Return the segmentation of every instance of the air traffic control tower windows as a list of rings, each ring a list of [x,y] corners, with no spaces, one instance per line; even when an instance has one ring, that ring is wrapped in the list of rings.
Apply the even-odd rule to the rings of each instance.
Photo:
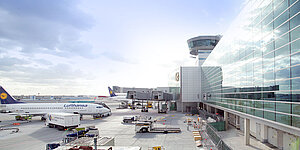
[[[192,48],[200,46],[216,46],[217,42],[217,40],[206,39],[202,39],[200,40],[192,41],[188,43],[190,49],[191,48]]]

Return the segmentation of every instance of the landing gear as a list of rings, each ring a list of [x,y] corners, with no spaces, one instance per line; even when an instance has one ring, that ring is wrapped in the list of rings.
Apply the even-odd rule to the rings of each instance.
[[[103,116],[99,114],[97,115],[93,115],[93,119],[98,119],[102,117]]]
[[[46,118],[45,117],[41,117],[41,121],[46,121]]]
[[[144,133],[148,132],[148,129],[146,128],[142,128],[141,132]]]

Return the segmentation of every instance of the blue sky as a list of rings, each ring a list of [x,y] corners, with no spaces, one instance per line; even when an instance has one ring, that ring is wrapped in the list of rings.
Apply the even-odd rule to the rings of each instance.
[[[148,87],[146,88],[168,86],[169,76],[180,66],[195,66],[195,60],[191,59],[186,41],[190,38],[201,35],[212,35],[225,33],[228,28],[243,7],[243,1],[239,0],[150,0],[113,0],[109,1],[99,0],[88,0],[84,1],[78,0],[53,0],[49,1],[29,0],[18,1],[14,0],[1,0],[0,5],[0,84],[12,94],[27,94],[76,95],[84,94],[101,95],[108,95],[107,86],[117,85],[128,87]]]

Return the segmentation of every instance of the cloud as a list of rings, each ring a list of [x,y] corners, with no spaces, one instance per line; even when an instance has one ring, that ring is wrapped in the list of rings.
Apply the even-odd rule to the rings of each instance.
[[[16,66],[20,65],[21,64],[28,64],[29,62],[23,59],[11,58],[1,58],[0,61],[0,70],[3,71],[7,71],[14,70]]]
[[[66,0],[38,1],[40,0],[25,0],[21,1],[17,0],[4,0],[0,2],[0,7],[12,15],[15,16],[30,18],[35,18],[43,20],[47,20],[51,22],[55,22],[80,29],[87,29],[92,26],[90,16],[81,11],[77,6],[79,1],[77,0],[70,1]]]
[[[135,63],[133,59],[135,58],[127,58],[121,55],[117,52],[111,51],[106,51],[102,53],[103,54],[100,54],[108,59],[118,62],[130,64],[136,64],[136,61]]]
[[[223,17],[226,22],[229,16],[227,12],[232,9],[232,3],[224,2],[224,5],[214,5],[218,2],[209,3],[200,1],[191,6],[191,2],[173,1],[156,2],[116,1],[53,0],[49,1],[39,0],[1,0],[0,6],[0,85],[16,90],[20,94],[34,93],[75,94],[81,94],[107,92],[107,85],[146,87],[167,86],[167,74],[174,69],[184,65],[195,65],[195,60],[190,59],[186,42],[189,38],[203,34],[219,33],[219,26],[215,24],[218,18]],[[225,29],[227,22],[222,23]],[[225,13],[224,8],[230,8]]]
[[[92,50],[92,46],[85,42],[81,41],[81,34],[92,28],[94,22],[93,18],[81,10],[78,6],[80,1],[55,0],[53,1],[26,0],[22,1],[12,0],[2,0],[0,4],[0,74],[1,84],[6,83],[8,80],[15,84],[27,84],[39,86],[40,85],[56,85],[75,84],[77,80],[85,80],[85,75],[81,70],[72,65],[71,59],[75,57],[88,58],[96,58]]]
[[[1,45],[8,45],[13,44],[21,49],[24,55],[30,55],[34,53],[45,53],[67,57],[71,55],[79,55],[83,57],[93,57],[92,52],[92,47],[87,44],[80,41],[80,33],[87,30],[92,27],[93,19],[78,8],[78,1],[27,1],[29,0],[21,1],[14,1],[16,0],[8,1],[0,1],[0,17],[2,18],[0,21],[0,39]],[[6,50],[10,50],[6,46]]]
[[[26,83],[31,84],[42,85],[46,85],[44,84],[51,86],[56,85],[73,84],[76,79],[79,79],[85,77],[84,73],[77,69],[72,69],[71,65],[65,64],[59,64],[46,68],[39,68],[27,66],[23,66],[11,65],[15,69],[8,71],[6,71],[7,69],[0,68],[1,76],[8,77],[13,77],[14,82],[17,84],[21,84]],[[13,63],[15,63],[14,60]]]

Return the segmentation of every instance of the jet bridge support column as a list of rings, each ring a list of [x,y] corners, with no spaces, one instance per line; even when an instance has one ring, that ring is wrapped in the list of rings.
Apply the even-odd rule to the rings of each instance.
[[[244,137],[245,145],[250,145],[250,119],[244,118]]]
[[[228,112],[224,111],[224,116],[225,126],[225,130],[228,130]]]

